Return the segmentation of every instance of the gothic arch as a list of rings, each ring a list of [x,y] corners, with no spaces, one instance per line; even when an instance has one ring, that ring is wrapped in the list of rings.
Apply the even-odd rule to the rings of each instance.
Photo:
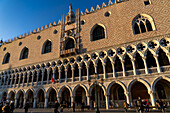
[[[61,97],[61,94],[64,88],[67,88],[70,92],[70,97],[72,97],[72,90],[70,86],[66,85],[65,85],[61,87],[58,93],[58,97]]]
[[[25,91],[22,89],[21,89],[16,93],[16,98],[18,99],[19,94],[21,91],[24,95],[25,98]]]
[[[52,51],[52,42],[48,39],[43,43],[42,50],[42,54],[48,53]],[[49,42],[50,48],[49,49],[51,50],[47,52],[46,50],[46,46]]]
[[[90,95],[88,94],[88,90],[86,86],[83,84],[79,84],[75,86],[73,90],[73,96],[75,96],[75,93],[78,88],[81,87],[85,90],[86,94],[86,96]]]
[[[124,83],[123,83],[120,81],[114,81],[110,83],[109,84],[107,88],[107,94],[110,95],[110,88],[111,88],[113,84],[119,84],[124,90],[124,92],[127,92],[127,88]]]
[[[158,81],[162,79],[167,81],[170,82],[170,78],[164,76],[160,76],[160,77],[155,78],[151,84],[151,87],[152,91],[155,91],[155,86]]]
[[[141,78],[138,79],[135,79],[133,80],[129,83],[127,89],[128,87],[127,91],[130,92],[131,90],[132,85],[136,82],[138,82],[136,81],[140,82],[145,85],[148,91],[151,91],[151,85],[149,84],[150,83],[145,80]]]
[[[21,60],[24,59],[27,59],[29,54],[29,49],[26,47],[25,47],[21,50],[20,57],[19,59]]]
[[[10,58],[10,54],[11,53],[7,52],[4,57],[3,60],[2,64],[10,63],[9,62]]]
[[[90,41],[95,41],[93,38],[93,31],[96,30],[94,29],[98,27],[98,26],[103,28],[104,30],[104,34],[105,32],[104,37],[105,35],[104,39],[107,38],[107,32],[106,28],[103,24],[99,23],[95,24],[91,29],[90,34]]]
[[[53,89],[56,91],[56,95],[58,93],[57,89],[55,87],[52,87],[48,88],[48,89],[46,93],[46,96],[48,99],[50,91]]]
[[[36,91],[36,94],[33,94],[37,97],[40,90],[42,90],[44,93],[45,98],[46,96],[46,92],[44,88],[42,86],[40,89],[39,87]]]
[[[106,88],[103,84],[99,83],[97,84],[103,89],[104,95],[108,94],[106,92]],[[90,87],[89,89],[89,93],[88,93],[90,97],[91,95],[92,90],[95,86],[94,82]]]
[[[25,98],[29,97],[28,96],[28,94],[31,90],[32,91],[34,96],[35,92],[34,89],[28,89],[25,94]]]

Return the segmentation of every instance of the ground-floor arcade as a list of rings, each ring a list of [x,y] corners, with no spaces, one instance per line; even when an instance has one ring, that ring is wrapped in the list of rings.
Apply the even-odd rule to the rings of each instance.
[[[126,101],[132,106],[134,106],[137,98],[140,97],[143,99],[148,99],[153,107],[156,103],[157,98],[158,99],[163,99],[167,102],[170,103],[170,80],[168,76],[156,76],[158,77],[146,78],[129,78],[125,80],[122,79],[118,80],[104,80],[104,81],[103,85],[99,79],[97,84],[91,83],[89,86],[88,82],[70,84],[64,83],[66,84],[53,84],[46,86],[32,87],[25,89],[15,89],[15,88],[2,91],[1,96],[1,101],[5,101],[7,100],[14,101],[16,107],[23,107],[27,101],[29,103],[31,107],[37,108],[48,107],[53,107],[56,99],[57,100],[64,106],[67,107],[71,107],[74,101],[76,104],[76,106],[81,106],[83,102],[86,105],[93,107],[97,105],[96,101],[98,97],[98,106],[104,108],[109,109],[107,108],[123,107],[123,102]]]

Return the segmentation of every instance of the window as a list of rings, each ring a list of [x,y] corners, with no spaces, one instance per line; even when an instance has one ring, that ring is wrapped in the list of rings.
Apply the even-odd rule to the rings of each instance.
[[[74,40],[70,38],[68,40],[67,38],[65,49],[66,50],[73,48],[74,48]]]
[[[25,59],[29,58],[28,57],[28,53],[29,53],[28,47],[27,49],[26,47],[22,49],[20,57],[20,60]]]
[[[143,2],[145,3],[143,4],[147,5],[151,4],[149,0]]]
[[[3,64],[9,63],[10,57],[10,53],[6,53],[4,57],[2,65]]]
[[[134,18],[132,23],[133,29],[134,34],[138,34],[147,32],[155,30],[155,26],[154,25],[153,20],[150,16],[145,14],[140,14],[142,15],[139,15]]]
[[[99,25],[98,25],[93,29],[92,36],[92,41],[99,40],[105,38],[105,31],[103,27]]]
[[[42,55],[43,54],[51,52],[51,49],[52,45],[51,41],[47,40],[43,45]]]

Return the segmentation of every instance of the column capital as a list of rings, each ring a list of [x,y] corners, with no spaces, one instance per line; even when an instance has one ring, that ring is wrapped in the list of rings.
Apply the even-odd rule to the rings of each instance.
[[[141,58],[144,60],[146,60],[146,56],[145,56]]]
[[[126,60],[121,60],[121,63],[124,63],[125,61]]]
[[[157,54],[153,55],[153,56],[157,58],[159,56]]]
[[[132,58],[131,61],[134,62],[135,60],[135,58]]]
[[[147,92],[149,93],[147,94],[154,94],[156,92],[152,90],[151,90]]]

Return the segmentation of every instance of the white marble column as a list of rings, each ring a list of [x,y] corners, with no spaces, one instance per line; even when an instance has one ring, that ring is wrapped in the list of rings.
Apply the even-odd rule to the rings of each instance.
[[[24,98],[24,101],[23,106],[27,105],[26,104],[26,98]]]
[[[97,75],[97,64],[94,65],[95,72]]]
[[[57,70],[59,71],[59,83],[61,83],[61,69]]]
[[[38,70],[37,73],[37,81],[36,79],[37,84],[35,85],[38,85],[39,81],[38,80],[40,72],[40,70]]]
[[[34,97],[33,109],[34,108],[36,108],[37,97]]]
[[[116,76],[115,71],[115,65],[114,67],[115,62],[111,62],[112,66],[113,74],[113,78],[117,77]]]
[[[81,71],[81,67],[79,67],[79,81],[83,80],[82,79]]]
[[[145,69],[145,73],[148,74],[148,69],[146,61],[146,57],[142,57],[144,63]]]
[[[43,107],[47,108],[48,106],[48,98],[46,96],[45,101],[45,105],[44,103],[45,106]]]
[[[106,102],[106,109],[109,109],[109,95],[107,95],[105,96]]]
[[[87,96],[87,105],[91,107],[91,103],[90,96]]]
[[[45,70],[43,68],[42,71],[42,76],[41,85],[43,85],[44,75]]]
[[[160,65],[158,59],[158,55],[154,55],[155,60],[157,65],[157,70],[159,74],[161,72]]]
[[[106,75],[107,75],[106,70],[106,63],[104,63],[103,66],[103,74],[104,72],[103,78],[106,79],[107,78]]]
[[[73,106],[74,98],[76,97],[72,96],[71,99],[71,106]]]
[[[29,85],[30,73],[27,73],[27,86],[29,86]]]
[[[126,76],[126,72],[124,64],[125,61],[123,60],[121,61],[123,72],[123,76],[125,77]]]
[[[6,79],[7,75],[4,75],[4,79],[3,88],[4,88],[6,81]]]
[[[67,71],[68,71],[65,67],[65,82],[67,82]]]
[[[58,102],[60,103],[60,98],[62,97],[57,97]]]
[[[135,58],[131,59],[131,60],[133,68],[133,72],[135,76],[137,74],[136,69],[135,62]]]
[[[23,77],[22,87],[24,87],[25,83],[25,77],[28,75],[25,73],[24,72]],[[27,77],[27,79],[28,79],[28,78]]]
[[[148,93],[150,96],[151,101],[152,105],[152,106],[156,106],[155,96],[155,92],[153,91],[148,91]]]
[[[126,97],[126,101],[131,107],[130,95],[130,93],[128,92],[124,92],[124,93]]]
[[[6,75],[8,76],[7,83],[6,87],[8,87],[8,85],[10,81],[10,74]]]
[[[17,74],[15,74],[15,78],[14,87],[16,87],[16,86]]]
[[[47,84],[49,84],[49,82],[50,70],[48,68],[47,73]]]
[[[74,73],[74,70],[76,69],[72,68],[72,82],[76,81],[75,80]]]
[[[18,87],[20,87],[21,75],[21,73],[19,73],[19,78],[18,83]]]
[[[15,96],[15,105],[14,105],[16,109],[17,105],[17,100],[18,100]]]
[[[13,79],[13,75],[11,75],[10,87],[12,87],[12,83],[14,78]]]
[[[3,77],[1,73],[0,78],[1,76],[0,86],[2,83],[2,81]]]
[[[32,87],[34,84],[34,80],[35,72],[33,72],[32,75],[32,85],[31,83]]]

